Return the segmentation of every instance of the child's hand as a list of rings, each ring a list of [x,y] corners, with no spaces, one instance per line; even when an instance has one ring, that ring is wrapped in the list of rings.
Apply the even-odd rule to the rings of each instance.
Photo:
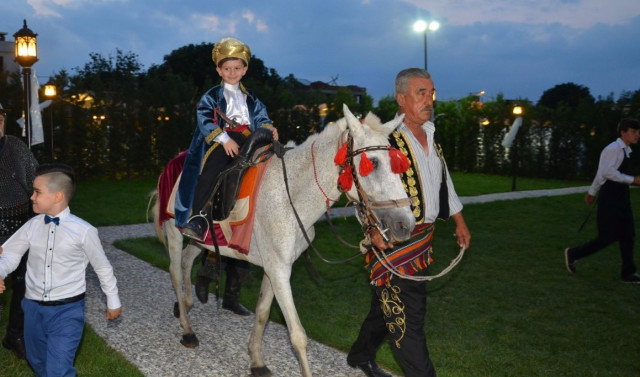
[[[3,293],[5,290],[6,289],[3,278],[1,276],[0,279],[0,293]],[[1,247],[0,249],[1,251]]]
[[[117,319],[120,315],[122,311],[122,307],[120,307],[116,309],[107,309],[106,314],[107,321],[108,320],[113,320]]]
[[[276,128],[272,126],[265,125],[264,127],[270,129],[272,132],[272,134],[274,141],[278,141],[278,132]]]
[[[1,246],[0,248],[0,253],[1,255],[3,250]]]
[[[238,154],[239,148],[238,144],[232,139],[229,139],[223,146],[224,149],[226,154],[231,157],[235,157]]]

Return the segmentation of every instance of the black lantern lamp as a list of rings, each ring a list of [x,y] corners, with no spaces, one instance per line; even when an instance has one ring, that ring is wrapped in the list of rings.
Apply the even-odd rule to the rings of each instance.
[[[31,66],[38,61],[37,54],[37,35],[27,27],[27,22],[24,20],[23,28],[14,34],[15,42],[15,61],[22,67],[24,91],[23,95],[24,99],[24,103],[25,121],[24,126],[27,132],[26,132],[29,149],[31,146],[31,126],[29,114],[30,108],[30,84]]]

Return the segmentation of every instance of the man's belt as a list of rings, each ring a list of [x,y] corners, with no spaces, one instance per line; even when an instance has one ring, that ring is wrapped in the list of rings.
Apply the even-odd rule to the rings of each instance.
[[[58,300],[49,301],[45,301],[31,300],[33,301],[39,305],[44,306],[58,306],[73,303],[81,300],[85,298],[85,293],[83,293],[76,296],[71,297]]]

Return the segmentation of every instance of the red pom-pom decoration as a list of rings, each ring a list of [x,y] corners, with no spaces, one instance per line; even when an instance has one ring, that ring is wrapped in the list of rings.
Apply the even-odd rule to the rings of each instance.
[[[408,158],[396,148],[390,148],[389,151],[390,160],[391,168],[392,172],[398,174],[403,173],[410,167],[410,162]]]
[[[367,157],[366,152],[362,152],[359,167],[359,171],[361,176],[366,176],[372,172],[373,170],[373,164],[369,158]]]
[[[334,158],[334,163],[337,165],[344,165],[346,161],[347,149],[347,144],[345,141],[336,154]]]
[[[352,166],[346,166],[343,171],[339,176],[338,179],[338,183],[339,189],[343,192],[350,190],[353,184],[352,170]]]

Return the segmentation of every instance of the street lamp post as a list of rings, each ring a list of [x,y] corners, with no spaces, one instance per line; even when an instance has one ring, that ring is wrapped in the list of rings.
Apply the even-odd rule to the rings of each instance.
[[[50,110],[50,121],[51,143],[51,161],[54,162],[54,134],[53,113],[53,100],[57,94],[57,89],[55,85],[50,82],[44,85],[44,96],[52,101],[52,102],[49,106]]]
[[[512,153],[511,157],[512,167],[512,184],[511,191],[516,191],[516,175],[518,159],[517,155],[518,151],[517,145],[515,142],[515,137],[518,129],[522,123],[523,108],[519,105],[515,105],[512,110],[512,114],[516,117],[512,126],[512,128],[515,128],[514,132],[514,139],[512,147]]]
[[[25,119],[24,128],[25,126],[29,149],[31,146],[31,123],[29,114],[30,110],[30,84],[31,66],[38,61],[37,54],[37,34],[33,33],[27,26],[26,20],[24,20],[23,28],[14,34],[15,42],[15,61],[22,67],[23,79],[23,89]]]
[[[432,21],[428,23],[422,20],[418,20],[413,24],[414,31],[419,32],[424,32],[424,67],[427,72],[428,70],[428,63],[427,42],[427,31],[435,31],[439,29],[440,24],[436,21]]]

